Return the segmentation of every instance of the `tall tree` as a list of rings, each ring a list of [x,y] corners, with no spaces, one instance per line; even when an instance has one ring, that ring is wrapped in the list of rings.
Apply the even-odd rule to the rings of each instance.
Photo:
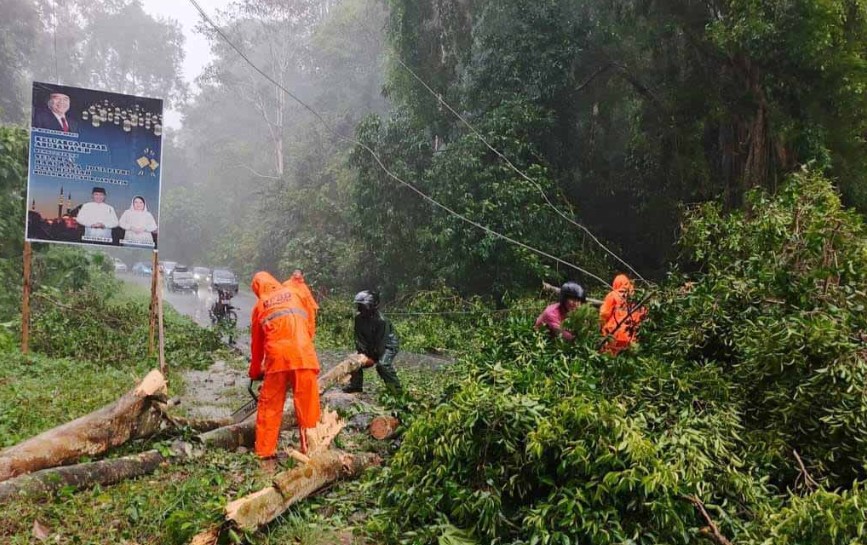
[[[867,82],[867,11],[859,0],[750,1],[620,0],[615,1],[441,0],[426,3],[393,0],[389,30],[396,55],[477,126],[494,117],[503,120],[489,138],[505,135],[526,121],[518,109],[505,110],[503,105],[525,102],[551,122],[545,130],[522,136],[535,151],[530,163],[546,169],[554,182],[551,192],[561,195],[595,231],[624,248],[627,258],[643,270],[661,271],[668,260],[678,225],[678,207],[683,203],[719,199],[736,208],[746,190],[757,186],[770,188],[801,163],[812,162],[845,180],[842,189],[849,200],[867,210],[864,141],[867,118],[864,87]],[[407,72],[395,63],[388,83],[389,95],[399,107],[394,120],[406,119],[431,139],[431,148],[460,139],[468,130]],[[468,163],[463,171],[455,171],[452,184],[469,192],[480,165]],[[501,183],[498,196],[508,201],[511,186]],[[554,217],[563,233],[579,232]],[[493,155],[481,159],[483,165],[501,161]],[[610,261],[609,272],[620,266]]]
[[[0,12],[3,16],[0,20],[0,64],[3,68],[0,72],[0,122],[10,123],[23,121],[27,94],[25,83],[26,72],[29,67],[29,60],[35,49],[41,29],[38,12],[30,0],[0,0]]]
[[[70,0],[61,6],[53,2],[42,2],[38,4],[43,27],[39,45],[30,65],[32,76],[36,80],[103,89],[116,92],[149,96],[166,99],[171,105],[185,100],[187,89],[181,75],[184,39],[178,23],[167,19],[153,17],[145,12],[139,0],[120,0],[116,2],[84,2],[80,0]]]

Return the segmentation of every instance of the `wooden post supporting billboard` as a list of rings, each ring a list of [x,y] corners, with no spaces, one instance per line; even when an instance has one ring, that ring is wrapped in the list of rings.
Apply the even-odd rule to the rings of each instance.
[[[159,349],[159,365],[160,371],[165,377],[167,374],[167,368],[165,360],[165,344],[164,331],[163,308],[162,302],[163,280],[161,272],[158,271],[157,302],[158,329]]]
[[[152,356],[155,348],[155,335],[157,323],[157,310],[159,262],[158,259],[158,250],[154,250],[152,260],[151,296],[149,310],[149,333],[148,356]]]
[[[23,289],[22,312],[21,335],[21,350],[23,354],[27,354],[29,350],[30,301],[31,283],[31,269],[32,249],[30,241],[24,241],[23,266]]]

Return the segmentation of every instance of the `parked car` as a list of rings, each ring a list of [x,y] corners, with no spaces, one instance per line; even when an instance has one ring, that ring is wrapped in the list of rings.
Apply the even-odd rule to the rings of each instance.
[[[210,284],[211,271],[208,267],[195,266],[192,270],[194,278],[199,286],[206,286]]]
[[[160,269],[163,275],[167,277],[172,273],[173,269],[177,266],[177,262],[169,261],[160,261],[159,263]]]
[[[127,272],[128,270],[127,266],[124,262],[117,258],[113,258],[114,262],[114,267],[115,273],[122,274]]]
[[[153,272],[151,264],[143,262],[138,262],[133,265],[132,269],[132,273],[137,276],[151,276]]]
[[[169,292],[183,291],[196,292],[198,287],[192,273],[189,268],[183,265],[176,265],[168,276],[167,285]]]
[[[238,294],[239,286],[237,278],[233,272],[227,269],[220,269],[218,268],[213,270],[211,279],[210,288],[215,291],[220,290],[234,295]]]

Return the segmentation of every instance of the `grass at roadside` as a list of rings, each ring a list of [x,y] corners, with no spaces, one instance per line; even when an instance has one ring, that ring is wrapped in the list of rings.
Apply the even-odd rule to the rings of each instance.
[[[48,527],[61,544],[135,543],[139,545],[188,543],[191,536],[219,521],[226,502],[266,486],[270,479],[259,471],[258,462],[252,454],[214,450],[197,460],[163,466],[155,474],[127,481],[114,486],[76,492],[63,492],[42,501],[17,500],[0,506],[0,542],[16,545],[32,542],[31,531],[35,520]],[[21,436],[70,419],[85,408],[95,408],[110,401],[134,382],[134,369],[119,370],[73,361],[36,357],[31,364],[9,358],[10,367],[0,380],[7,381],[0,391],[6,394],[6,386],[15,383],[14,395],[3,395],[1,406],[23,405],[22,400],[39,393],[41,375],[57,376],[46,385],[44,395],[28,409],[22,408],[14,410],[16,423],[22,430]],[[252,545],[302,544],[307,545],[356,544],[373,543],[365,538],[364,523],[374,505],[369,476],[361,481],[341,483],[293,507],[281,518],[248,539]],[[423,397],[428,402],[440,394],[442,371],[420,363],[409,353],[398,358],[400,378],[415,398]],[[394,451],[397,443],[375,441],[362,429],[345,429],[336,445],[349,451],[376,451],[387,459]],[[385,395],[380,380],[371,369],[367,374],[366,388],[371,398],[395,405],[401,402]],[[145,443],[136,443],[117,450],[128,453],[154,447]],[[34,377],[21,377],[32,364]],[[403,411],[415,409],[412,404],[405,404]],[[74,389],[64,388],[67,381],[74,385]]]
[[[127,285],[107,299],[86,292],[62,301],[67,308],[83,307],[86,317],[43,303],[42,313],[35,317],[39,346],[49,353],[23,357],[16,351],[0,352],[0,449],[108,404],[130,389],[156,362],[144,355],[141,335],[146,333],[147,290]],[[162,466],[156,473],[112,486],[74,492],[66,489],[44,500],[17,499],[0,506],[0,543],[15,545],[34,542],[32,531],[35,520],[49,529],[52,542],[63,544],[161,544],[188,543],[190,537],[220,520],[225,503],[269,484],[253,454],[214,450],[195,460]],[[253,545],[301,544],[314,545],[367,543],[364,530],[366,517],[375,507],[368,477],[356,482],[341,483],[297,505],[263,531],[247,537]],[[443,375],[437,360],[416,356],[404,350],[397,358],[398,373],[410,395],[399,398],[388,396],[374,370],[366,371],[366,399],[382,412],[398,411],[406,421],[440,395]],[[178,395],[184,387],[183,371],[206,368],[216,359],[225,360],[227,366],[243,368],[247,363],[215,347],[210,333],[194,326],[190,320],[168,309],[166,316],[170,370],[170,395]],[[387,459],[394,452],[397,442],[372,440],[362,425],[343,431],[335,446],[352,452],[375,451]],[[111,458],[160,446],[157,439],[132,442],[108,453]],[[370,408],[345,411],[347,419]]]
[[[119,368],[96,363],[67,359],[58,359],[37,355],[25,357],[16,351],[0,353],[0,447],[10,446],[24,439],[97,409],[115,400],[124,392],[132,388],[140,378],[146,374],[150,367],[147,361],[138,365]],[[181,381],[180,376],[172,372],[169,377],[173,385]]]

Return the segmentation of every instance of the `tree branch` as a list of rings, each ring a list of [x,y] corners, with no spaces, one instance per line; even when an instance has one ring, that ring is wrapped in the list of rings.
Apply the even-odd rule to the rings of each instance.
[[[685,500],[689,502],[697,508],[708,526],[701,528],[700,532],[702,536],[712,541],[718,545],[734,545],[720,532],[718,527],[708,513],[702,501],[695,496],[680,496]]]
[[[247,170],[256,176],[262,178],[278,180],[283,179],[278,176],[272,176],[260,173],[255,170],[251,167],[247,165],[238,163],[240,164],[230,166],[233,168],[243,168]]]
[[[820,486],[818,482],[813,479],[807,470],[801,458],[796,450],[792,450],[798,464],[800,470],[800,474],[799,479],[803,478],[805,486],[811,491],[812,491]]]

